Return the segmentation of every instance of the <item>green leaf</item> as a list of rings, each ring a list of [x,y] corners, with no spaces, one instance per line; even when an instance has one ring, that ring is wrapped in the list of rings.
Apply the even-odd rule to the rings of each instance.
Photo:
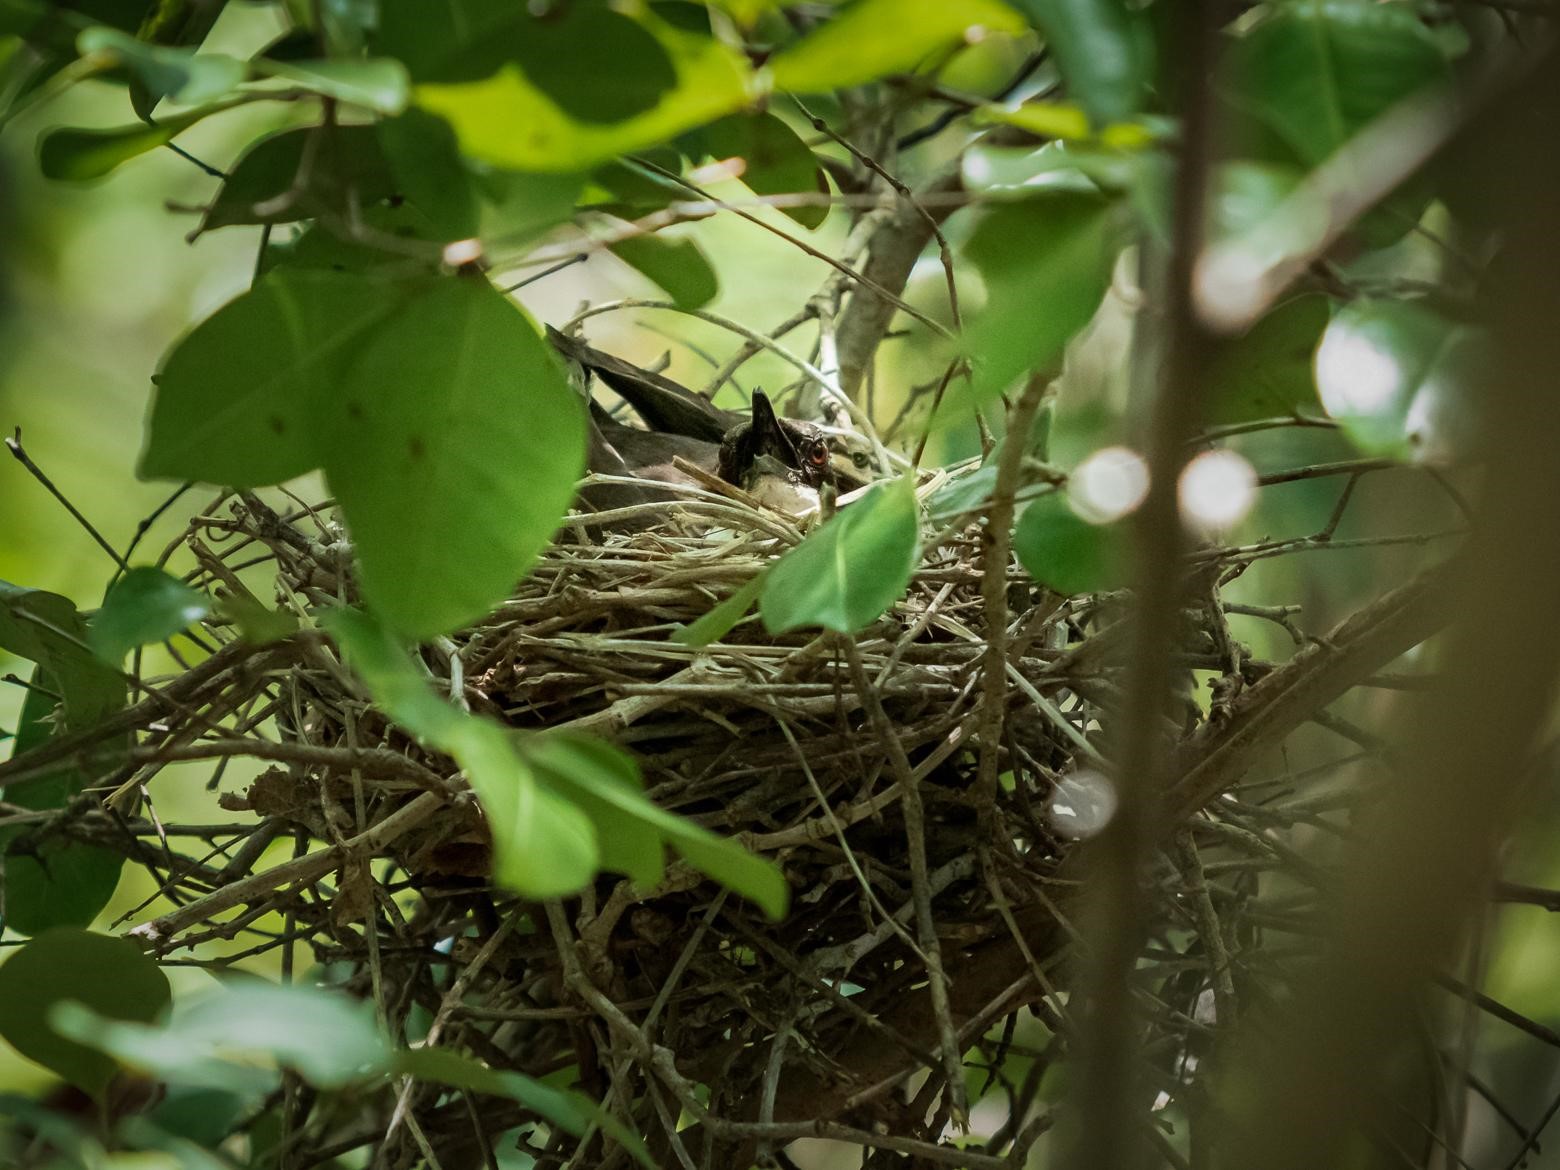
[[[90,625],[89,644],[104,661],[117,668],[131,649],[144,644],[163,641],[205,617],[211,610],[210,598],[162,570],[152,566],[140,566],[130,570],[113,585]]]
[[[44,666],[56,682],[64,701],[66,726],[73,731],[94,725],[101,717],[123,705],[126,686],[119,673],[100,662],[87,643],[86,625],[70,599],[46,591],[23,588],[0,580],[0,648]]]
[[[772,632],[782,632],[808,624],[850,634],[874,621],[903,595],[919,557],[918,515],[913,481],[907,477],[874,486],[861,499],[838,513],[772,565],[765,575],[759,610],[765,627]]]
[[[43,591],[20,589],[0,581],[0,647],[38,662],[22,710],[12,757],[20,757],[58,733],[87,729],[124,704],[127,684],[117,671],[109,668],[86,646],[86,625],[69,600]],[[105,906],[115,890],[124,860],[118,853],[74,841],[60,832],[31,837],[24,826],[0,829],[0,848],[4,849],[5,926],[32,935],[56,926],[87,926]],[[115,737],[5,793],[5,800],[31,810],[62,808],[94,779],[117,767],[124,753],[125,737]]]
[[[538,174],[502,171],[491,171],[480,178],[487,204],[482,208],[481,233],[483,239],[506,249],[517,247],[539,237],[572,217],[585,180],[581,174]]]
[[[511,1098],[537,1113],[551,1123],[576,1136],[583,1136],[592,1124],[596,1125],[631,1152],[635,1159],[650,1170],[656,1168],[641,1138],[610,1113],[581,1093],[559,1088],[517,1072],[491,1069],[451,1049],[425,1048],[397,1051],[391,1064],[392,1072],[421,1080],[478,1093]]]
[[[1451,77],[1446,57],[1434,33],[1421,21],[1415,5],[1395,3],[1362,4],[1350,0],[1306,0],[1273,6],[1232,45],[1226,59],[1229,98],[1275,131],[1305,164],[1318,164],[1379,114],[1429,82]]]
[[[692,623],[681,627],[672,634],[671,640],[683,645],[701,647],[720,640],[741,621],[757,600],[763,587],[764,574],[759,572],[731,595]]]
[[[381,147],[399,191],[424,212],[448,240],[475,237],[479,227],[479,205],[474,181],[462,163],[453,132],[445,121],[420,110],[412,109],[395,118],[379,123],[377,130]]]
[[[1483,347],[1474,331],[1454,326],[1421,303],[1361,300],[1342,307],[1327,326],[1315,356],[1316,383],[1322,404],[1358,448],[1367,454],[1400,458],[1440,458],[1442,446],[1464,446],[1468,435],[1432,434],[1433,421],[1457,416],[1456,402],[1467,399]]]
[[[740,180],[758,196],[793,194],[829,194],[829,186],[825,175],[812,151],[786,122],[771,113],[754,115],[735,115],[716,122],[700,131],[699,140],[708,154],[717,159],[740,159],[743,164]],[[820,226],[829,212],[828,205],[781,208],[782,213],[804,227],[811,229]]]
[[[1037,148],[1003,146],[977,142],[966,151],[961,162],[964,185],[972,193],[999,198],[1028,198],[1042,192],[1059,190],[1086,193],[1097,191],[1118,192],[1134,187],[1142,175],[1141,154],[1108,146],[1052,141]]]
[[[990,399],[1031,371],[1044,370],[1058,361],[1065,346],[1093,317],[1107,288],[1114,256],[1109,233],[1111,202],[1096,195],[1055,190],[1026,201],[995,206],[977,223],[964,252],[979,270],[986,287],[986,302],[967,325],[962,346],[975,367],[969,383],[953,383],[938,416],[942,419]]]
[[[604,851],[615,855],[611,867],[626,873],[643,886],[650,886],[660,878],[662,839],[678,852],[688,863],[722,885],[751,900],[775,921],[785,914],[790,892],[781,873],[773,864],[691,822],[661,808],[644,797],[637,765],[629,755],[603,742],[579,736],[546,734],[526,739],[521,750],[540,779],[586,810],[596,825]]]
[[[601,855],[601,868],[630,876],[642,889],[652,889],[664,875],[664,845],[656,829],[632,811],[644,801],[640,773],[630,757],[602,741],[576,736],[544,736],[525,741],[522,756],[540,781],[585,811],[593,823]]]
[[[655,106],[678,82],[678,73],[666,49],[647,27],[631,17],[602,5],[575,4],[556,10],[545,19],[522,19],[513,57],[529,79],[570,117],[586,123],[607,124],[623,121]]]
[[[202,232],[229,225],[293,223],[329,211],[343,211],[349,205],[367,207],[396,193],[395,182],[381,150],[374,125],[314,126],[280,131],[253,144],[233,166],[199,227]],[[312,164],[305,171],[303,164],[311,139],[315,141]],[[281,198],[293,189],[301,176],[306,179],[304,188],[290,199]]]
[[[346,376],[317,419],[325,471],[356,541],[364,597],[397,630],[417,639],[444,633],[480,617],[509,595],[561,522],[585,463],[584,406],[527,316],[483,281],[458,277],[439,281],[363,344]]]
[[[1319,408],[1312,368],[1314,354],[1330,315],[1327,298],[1316,293],[1293,298],[1273,309],[1243,335],[1227,343],[1220,350],[1207,376],[1205,422],[1219,424],[1288,416],[1298,412],[1315,414]]]
[[[381,1075],[390,1061],[390,1050],[369,1005],[333,991],[300,985],[278,986],[254,978],[226,983],[219,990],[189,1002],[181,1000],[165,1025],[138,1023],[153,1016],[114,1016],[88,1000],[86,1008],[55,1008],[52,1017],[60,1031],[172,1084],[202,1086],[247,1095],[263,1092],[276,1079],[269,1070],[257,1066],[257,1058],[294,1071],[316,1088],[335,1089]]]
[[[238,488],[281,483],[317,467],[322,460],[316,417],[320,401],[338,393],[348,366],[371,332],[408,297],[409,287],[347,274],[281,270],[267,274],[250,289],[196,327],[163,360],[138,473],[144,478],[191,479]]]
[[[39,934],[0,965],[0,1035],[24,1056],[48,1068],[95,1097],[101,1097],[115,1071],[115,1062],[101,1053],[61,1034],[50,1022],[50,1007],[66,1002],[82,1004],[107,1021],[150,1021],[170,1000],[168,981],[156,964],[130,941],[62,926]]]
[[[1021,31],[1025,23],[1010,7],[995,0],[857,0],[797,43],[779,52],[768,65],[776,89],[801,93],[818,93],[864,84],[894,73],[911,71],[935,53],[961,44],[977,30],[983,33]]]
[[[399,114],[409,104],[410,82],[406,67],[399,61],[387,57],[354,60],[277,61],[263,58],[253,63],[256,70],[264,75],[288,81],[310,92],[387,115]]]
[[[106,129],[61,128],[44,133],[39,140],[38,154],[40,170],[47,178],[64,181],[89,181],[105,176],[121,164],[167,143],[207,115],[229,107],[228,103],[221,103],[160,121]]]
[[[500,724],[460,711],[438,699],[395,636],[369,616],[355,611],[337,610],[322,621],[387,715],[419,740],[456,758],[481,802],[492,833],[495,879],[511,890],[530,897],[551,897],[575,892],[595,874],[599,857],[596,832],[583,810],[541,785]]]
[[[107,26],[94,26],[83,31],[77,39],[77,47],[83,55],[97,55],[108,67],[119,66],[130,70],[144,87],[154,106],[157,99],[165,97],[187,104],[205,102],[224,96],[244,81],[248,69],[242,61],[227,55],[210,53],[198,54],[194,49],[172,48],[152,44]]]
[[[1071,97],[1083,106],[1096,129],[1129,119],[1139,111],[1151,74],[1151,46],[1140,9],[1131,8],[1122,0],[1014,0],[1041,29]]]
[[[73,840],[60,832],[29,837],[28,826],[0,827],[0,850],[4,855],[4,928],[36,936],[53,927],[87,927],[113,897],[125,860],[120,853]],[[26,809],[59,809],[87,786],[93,776],[116,763],[123,743],[109,744],[84,763],[62,765],[4,794],[6,801]],[[49,692],[58,684],[42,666],[35,669],[22,711],[12,758],[20,757],[64,729],[60,705]]]
[[[402,60],[415,82],[468,82],[492,76],[509,56],[523,12],[521,7],[508,0],[444,0],[431,4],[424,0],[380,0],[378,28],[374,40],[375,51]]]
[[[676,83],[650,108],[619,121],[603,123],[580,120],[513,63],[507,63],[492,76],[473,81],[417,85],[414,96],[420,106],[449,120],[466,155],[513,170],[558,173],[583,172],[623,154],[659,143],[748,105],[751,79],[746,60],[732,48],[710,37],[687,32],[647,14],[642,20],[666,52],[676,72]]]
[[[1056,491],[1039,497],[1024,509],[1013,532],[1014,548],[1023,566],[1035,580],[1065,596],[1118,588],[1127,584],[1129,546],[1127,531],[1122,521],[1106,525],[1089,524],[1073,511],[1064,492]]]
[[[667,239],[655,234],[642,234],[626,238],[612,245],[610,251],[667,292],[680,308],[700,308],[712,301],[720,290],[715,271],[697,243],[690,239]]]

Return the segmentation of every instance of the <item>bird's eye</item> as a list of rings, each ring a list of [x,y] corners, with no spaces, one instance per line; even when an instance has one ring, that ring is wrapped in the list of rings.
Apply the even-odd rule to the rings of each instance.
[[[829,454],[826,445],[820,441],[814,441],[807,450],[807,458],[810,463],[816,466],[822,466],[829,461]]]
[[[855,467],[859,469],[865,469],[869,466],[870,460],[868,456],[862,452],[857,452],[852,454],[851,458]]]

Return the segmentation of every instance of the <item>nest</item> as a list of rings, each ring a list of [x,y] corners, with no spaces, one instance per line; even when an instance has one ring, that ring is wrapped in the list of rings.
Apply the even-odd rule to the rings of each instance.
[[[903,600],[855,639],[804,632],[773,636],[752,616],[703,649],[671,640],[800,537],[788,522],[697,491],[651,526],[609,534],[571,522],[506,604],[477,626],[420,650],[432,678],[455,700],[521,729],[587,731],[632,750],[655,803],[744,844],[782,867],[793,908],[779,924],[681,863],[652,891],[606,873],[582,895],[549,905],[521,901],[488,883],[487,833],[450,760],[424,752],[374,710],[322,636],[303,634],[259,652],[236,640],[184,677],[184,699],[230,709],[241,733],[275,719],[274,767],[222,803],[268,830],[319,843],[281,882],[231,866],[215,892],[135,930],[159,952],[241,932],[267,910],[287,913],[290,931],[363,996],[377,995],[395,1027],[420,1009],[436,1020],[436,1039],[496,1066],[572,1081],[643,1135],[660,1165],[744,1165],[810,1135],[965,1165],[1005,1165],[1049,1128],[1036,1097],[1042,1074],[1060,1051],[1068,931],[1058,928],[1070,891],[1057,815],[1079,814],[1079,755],[1095,751],[1103,706],[1112,702],[1115,625],[1108,598],[1063,599],[1042,589],[1014,562],[1005,578],[1003,719],[993,720],[983,671],[991,633],[980,568],[986,547],[977,525],[929,548]],[[209,585],[232,594],[272,576],[283,604],[304,611],[354,600],[349,550],[333,522],[309,507],[283,513],[249,493],[197,517],[185,539]],[[625,1149],[597,1135],[581,1145],[506,1100],[479,1111],[419,1088],[405,1104],[448,1168],[510,1128],[542,1165],[627,1165]],[[1157,1059],[1166,1082],[1176,1082],[1211,978],[1182,869],[1167,867]],[[353,1126],[323,1127],[304,1144],[320,1149],[390,1142],[384,1165],[411,1164],[419,1150],[386,1106]],[[1008,1101],[984,1154],[952,1145],[967,1095]],[[1184,666],[1223,661],[1193,621]],[[1251,876],[1273,853],[1234,843]],[[1030,1073],[1018,1085],[1002,1069],[1016,1052]]]

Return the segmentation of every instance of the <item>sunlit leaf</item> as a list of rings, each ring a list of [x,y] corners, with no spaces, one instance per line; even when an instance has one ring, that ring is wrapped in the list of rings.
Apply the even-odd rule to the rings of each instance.
[[[888,75],[913,70],[933,54],[994,31],[1016,32],[1024,27],[1023,19],[1011,8],[997,0],[856,0],[795,44],[779,52],[768,64],[775,88],[798,93],[818,93],[867,83]]]
[[[168,354],[160,373],[139,472],[143,477],[201,481],[244,488],[278,483],[314,469],[322,460],[316,417],[319,400],[338,393],[348,364],[371,332],[412,293],[406,287],[346,274],[284,270],[271,273],[199,325]]]
[[[359,556],[363,594],[382,617],[410,637],[432,637],[479,618],[509,594],[561,522],[584,466],[584,405],[525,313],[481,280],[457,277],[440,281],[364,342],[337,390],[316,417],[324,469],[348,522]]]
[[[38,152],[40,170],[48,178],[66,181],[86,181],[103,177],[123,163],[165,144],[206,116],[228,107],[224,104],[218,104],[150,123],[141,123],[106,129],[65,128],[48,131],[40,138]]]
[[[1047,493],[1026,506],[1013,532],[1013,546],[1022,564],[1034,579],[1062,595],[1072,595],[1119,588],[1128,583],[1130,545],[1124,522],[1102,525],[1087,523],[1074,512],[1064,492]]]
[[[233,57],[215,53],[197,53],[194,49],[172,48],[154,44],[106,26],[95,26],[82,31],[76,43],[82,55],[98,55],[102,60],[131,70],[153,100],[164,97],[188,104],[210,101],[228,93],[244,80],[247,72],[245,63]]]
[[[643,889],[652,889],[663,877],[665,848],[659,832],[633,810],[646,803],[637,767],[621,751],[602,742],[578,736],[545,736],[526,741],[521,753],[537,778],[586,812],[595,827],[602,868],[629,876]]]
[[[667,292],[678,306],[684,308],[700,308],[712,301],[719,291],[716,273],[700,246],[692,239],[669,239],[653,234],[640,234],[623,239],[612,245],[610,251]]]
[[[763,573],[751,578],[730,596],[696,620],[672,633],[672,640],[684,645],[699,647],[718,641],[741,621],[758,599],[763,585]]]
[[[774,564],[765,575],[759,610],[765,626],[773,633],[813,625],[849,634],[873,622],[904,594],[919,555],[918,515],[913,483],[908,477],[878,485],[837,514]]]
[[[94,1003],[55,1009],[51,1016],[62,1031],[164,1081],[250,1094],[276,1079],[273,1072],[257,1064],[257,1058],[297,1072],[306,1082],[323,1089],[338,1088],[383,1073],[391,1052],[369,1005],[337,992],[302,985],[280,986],[253,978],[224,983],[218,990],[188,1001],[181,999],[165,1024],[135,1023],[153,1016],[112,1016]]]
[[[581,121],[525,74],[517,64],[506,64],[493,76],[478,81],[418,85],[414,94],[419,105],[449,120],[466,155],[520,171],[582,172],[625,153],[651,146],[746,106],[750,95],[750,75],[745,59],[731,48],[711,37],[688,33],[647,15],[644,20],[674,65],[677,81],[652,107],[620,121],[605,123]]]
[[[22,1055],[48,1068],[94,1096],[101,1096],[115,1072],[115,1062],[101,1053],[61,1034],[50,1022],[50,1008],[67,1001],[84,1005],[105,1021],[149,1021],[157,1016],[170,999],[169,983],[160,968],[130,941],[63,926],[38,935],[0,965],[0,1034]]]
[[[627,754],[603,742],[577,736],[545,735],[526,741],[523,752],[541,777],[591,814],[605,847],[624,853],[617,864],[643,885],[651,885],[660,875],[662,840],[690,864],[718,883],[756,903],[770,918],[778,920],[786,911],[790,891],[779,869],[730,840],[665,810],[644,797],[636,763]],[[625,840],[609,846],[605,839],[611,833],[625,834]]]
[[[122,662],[125,654],[137,646],[166,639],[205,617],[211,610],[210,598],[162,570],[152,566],[140,566],[130,570],[115,583],[90,625],[89,645],[107,662],[116,666]]]
[[[280,61],[261,59],[253,63],[258,72],[289,82],[311,92],[386,115],[395,115],[405,109],[409,98],[409,78],[405,65],[389,57],[357,60]]]
[[[977,225],[964,252],[979,270],[987,289],[986,305],[970,319],[962,343],[974,366],[967,390],[955,382],[944,401],[943,419],[993,397],[1027,372],[1050,369],[1059,359],[1065,345],[1092,319],[1108,286],[1114,257],[1110,244],[1110,201],[1082,192],[1056,191],[1026,201],[993,207]]]
[[[330,614],[323,623],[342,646],[351,665],[392,720],[424,742],[455,757],[480,800],[493,835],[494,879],[515,892],[532,897],[552,897],[574,892],[595,874],[599,858],[596,832],[584,811],[539,783],[532,770],[516,750],[506,729],[488,720],[460,711],[436,697],[395,636],[367,615],[343,609]]]
[[[1141,177],[1141,156],[1126,150],[1097,145],[1058,141],[1046,143],[1037,148],[1004,146],[977,142],[966,151],[962,159],[963,180],[968,191],[997,198],[1028,198],[1042,191],[1059,190],[1088,193],[1100,190],[1114,192],[1131,188]]]
[[[1151,73],[1151,44],[1141,10],[1123,0],[1013,0],[1039,26],[1070,94],[1088,113],[1088,117],[1098,129],[1125,120],[1138,113]]]
[[[1483,354],[1477,337],[1466,327],[1457,327],[1427,307],[1413,302],[1358,300],[1340,309],[1329,323],[1315,354],[1315,380],[1323,407],[1362,452],[1407,459],[1421,457],[1423,448],[1465,444],[1468,435],[1431,434],[1432,419],[1440,418],[1442,426],[1458,412],[1454,403],[1469,396],[1467,387]],[[1437,450],[1434,461],[1445,457]]]

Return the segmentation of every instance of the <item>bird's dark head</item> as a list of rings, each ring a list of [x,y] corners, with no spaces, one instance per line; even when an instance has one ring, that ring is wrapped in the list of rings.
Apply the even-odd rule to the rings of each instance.
[[[751,492],[758,478],[779,478],[798,488],[816,492],[825,482],[832,482],[831,454],[823,432],[815,425],[779,417],[764,391],[754,390],[751,418],[728,431],[721,446],[717,471],[724,480]]]

